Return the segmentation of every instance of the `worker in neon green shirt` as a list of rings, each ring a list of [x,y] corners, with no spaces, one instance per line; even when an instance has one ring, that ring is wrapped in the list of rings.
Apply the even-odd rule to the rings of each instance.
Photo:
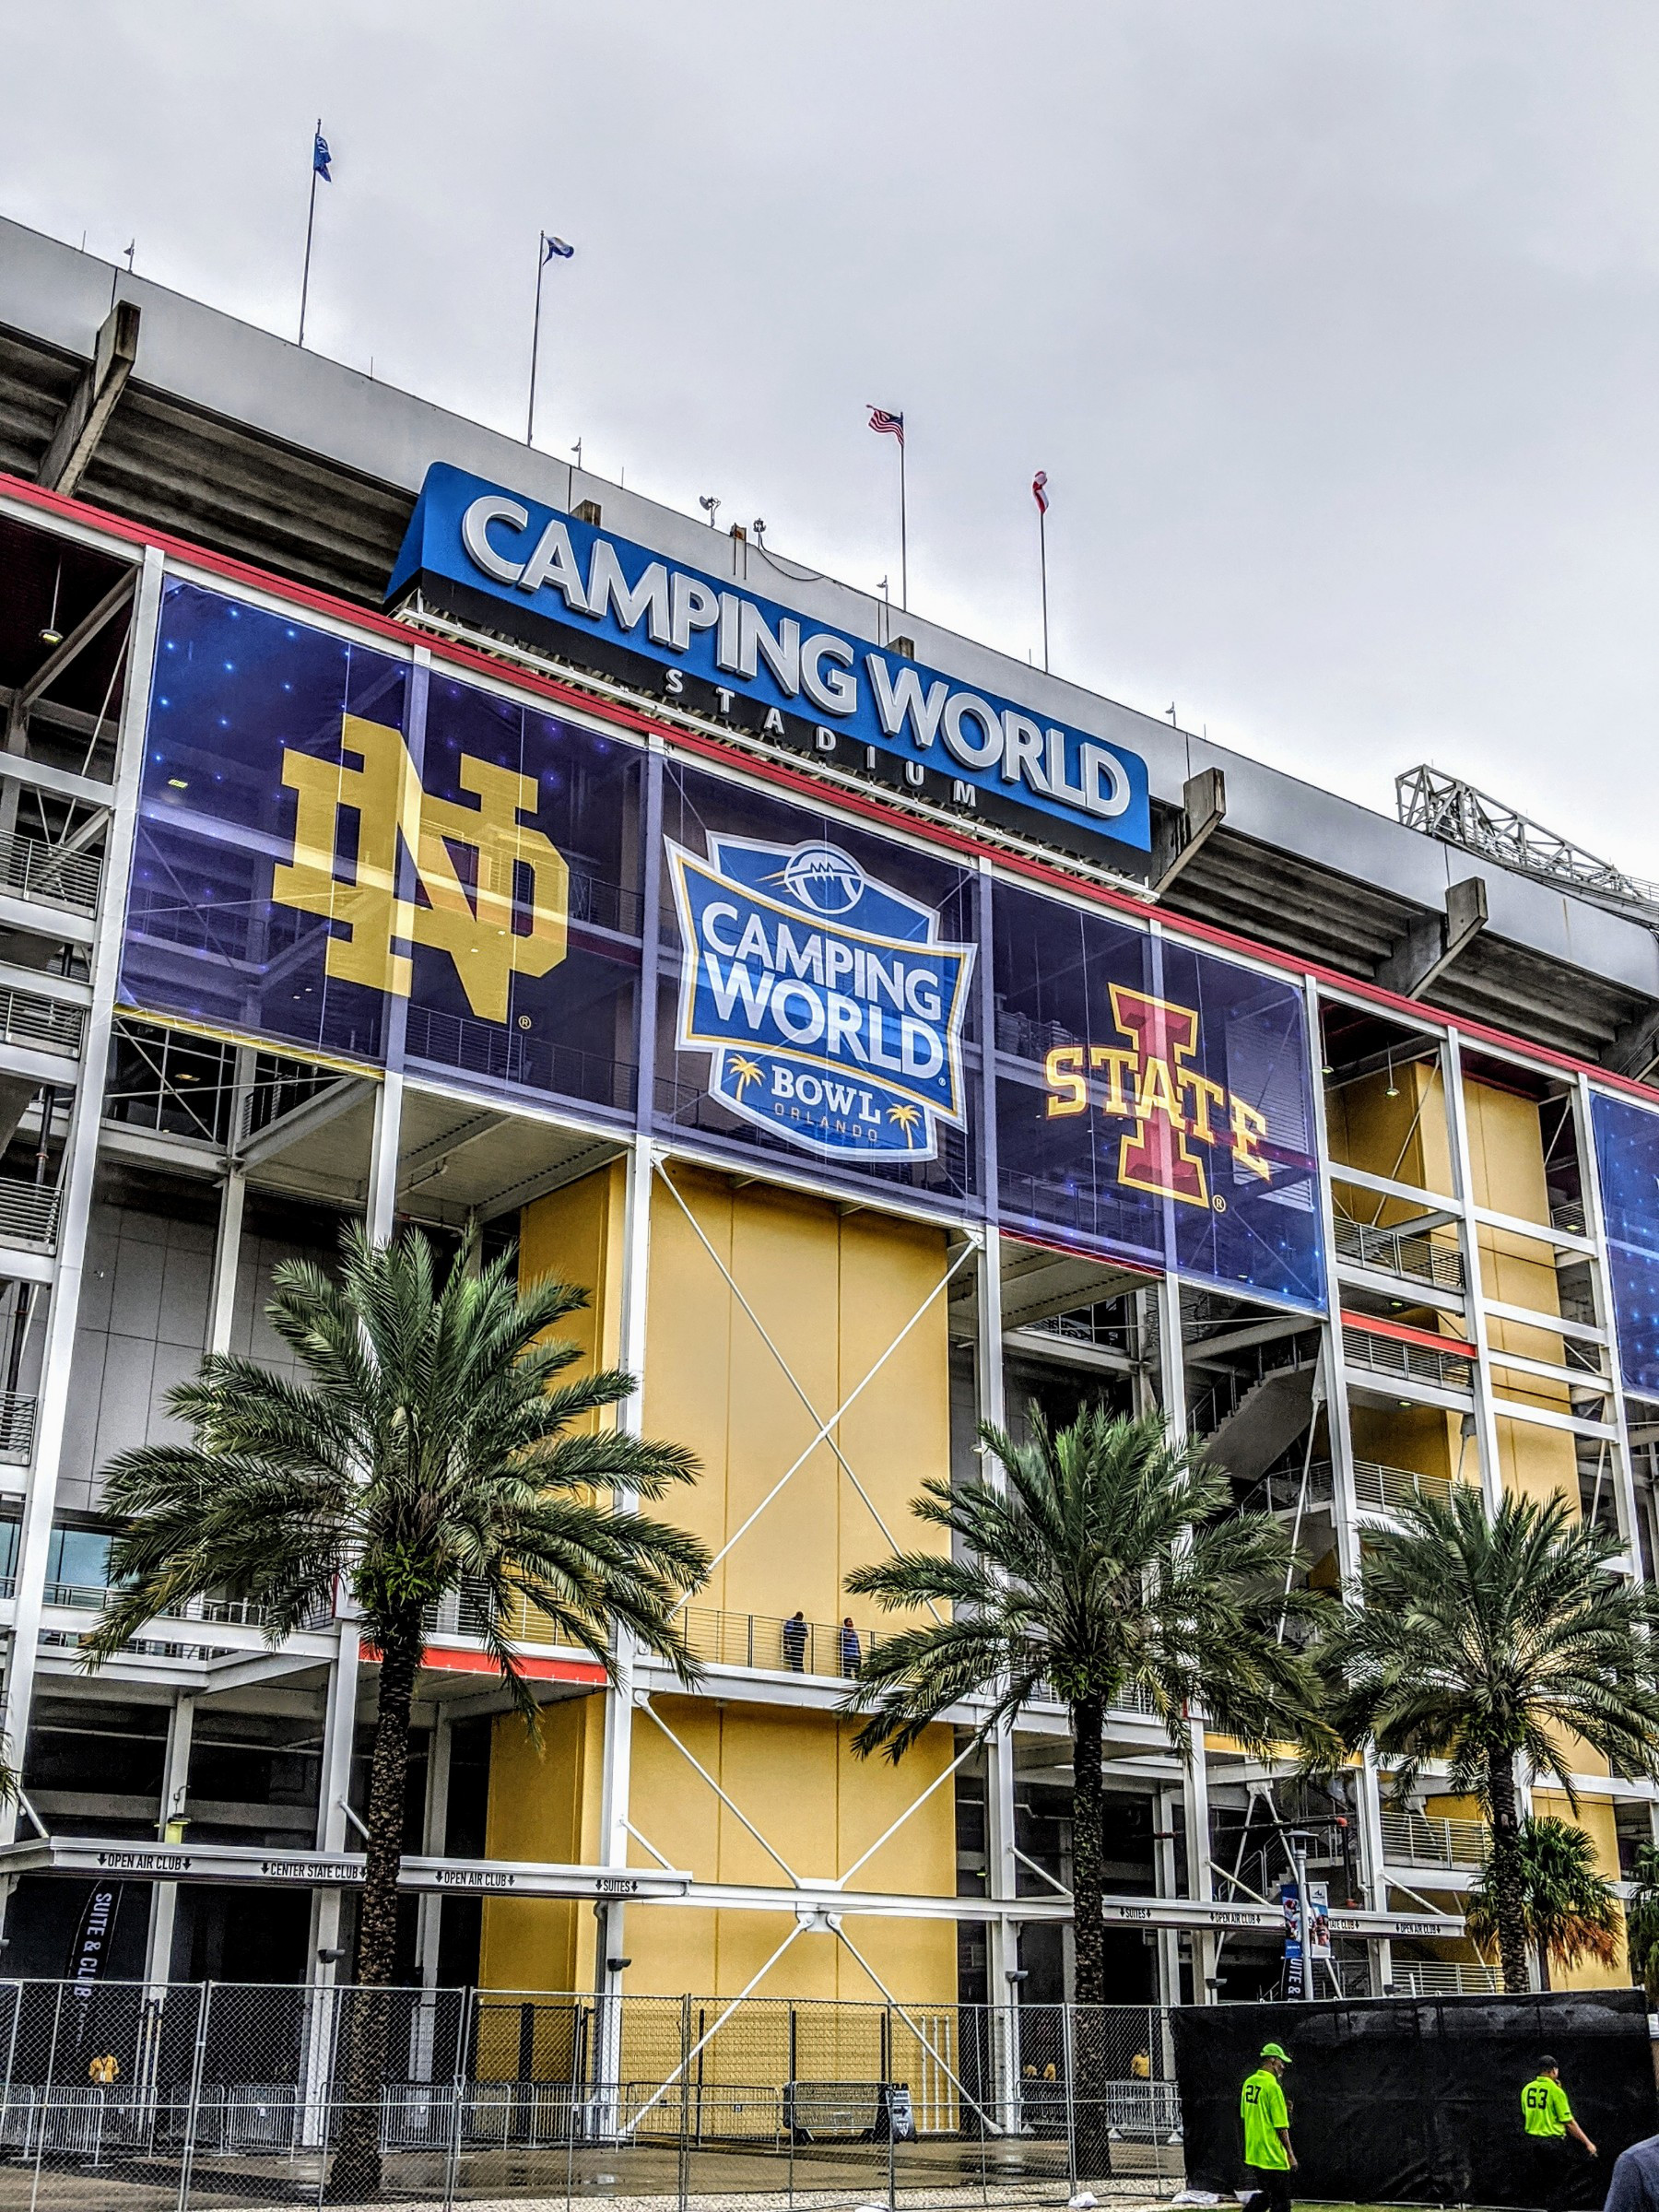
[[[1244,2212],[1289,2212],[1291,2202],[1289,2175],[1298,2164],[1290,2141],[1288,2108],[1280,2078],[1290,2061],[1288,2053],[1277,2041],[1263,2045],[1258,2066],[1244,2081],[1240,2106],[1244,2127],[1244,2159],[1252,2190],[1245,2201]]]
[[[1521,2092],[1524,2124],[1537,2179],[1538,2202],[1548,2212],[1561,2212],[1584,2179],[1574,2144],[1592,2160],[1597,2156],[1596,2147],[1577,2123],[1560,2079],[1558,2062],[1547,2054],[1539,2059],[1536,2073]]]

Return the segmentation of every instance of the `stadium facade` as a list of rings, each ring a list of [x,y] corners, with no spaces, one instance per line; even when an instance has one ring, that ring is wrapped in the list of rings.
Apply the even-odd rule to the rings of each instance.
[[[327,1981],[348,1972],[373,1658],[349,1618],[320,1618],[276,1648],[232,1599],[162,1619],[97,1675],[79,1662],[108,1580],[99,1472],[118,1449],[169,1433],[164,1396],[209,1347],[283,1360],[263,1311],[275,1265],[335,1250],[343,1219],[463,1230],[593,1288],[582,1348],[643,1377],[630,1418],[693,1447],[704,1472],[677,1507],[718,1560],[686,1618],[709,1677],[690,1697],[651,1658],[623,1651],[620,1680],[512,1622],[545,1713],[539,1747],[505,1707],[465,1597],[434,1620],[410,1802],[405,1971],[428,1983],[735,1994],[819,1996],[1057,1999],[1066,1992],[1069,1749],[1058,1706],[974,1748],[966,1708],[898,1766],[853,1759],[840,1700],[880,1620],[844,1594],[849,1571],[919,1536],[907,1507],[924,1478],[974,1468],[976,1421],[1158,1406],[1228,1466],[1239,1500],[1282,1513],[1326,1587],[1411,1493],[1563,1494],[1619,1534],[1624,1573],[1653,1575],[1659,1333],[1659,941],[1638,900],[1474,854],[1050,677],[729,535],[14,226],[0,224],[0,1492],[7,1734],[24,1771],[0,1849],[10,1973]],[[1484,1987],[1459,1908],[1485,1846],[1477,1815],[1430,1774],[1407,1810],[1364,1768],[1312,1792],[1212,1735],[1183,1763],[1147,1712],[1109,1716],[1114,1994],[1198,2003],[1280,1985],[1287,1832],[1301,1830],[1328,1900],[1332,1972],[1351,1989]],[[1581,1818],[1610,1876],[1653,1834],[1653,1791],[1583,1757]]]

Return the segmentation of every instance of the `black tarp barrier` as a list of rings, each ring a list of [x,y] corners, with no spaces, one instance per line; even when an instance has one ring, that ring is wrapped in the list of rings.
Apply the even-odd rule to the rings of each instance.
[[[1382,2203],[1535,2206],[1542,2202],[1539,2164],[1524,2132],[1519,2098],[1542,2053],[1556,2056],[1576,2117],[1600,2154],[1576,2162],[1571,2206],[1600,2207],[1618,2153],[1659,2129],[1653,2058],[1642,1991],[1627,1988],[1510,1997],[1474,1996],[1181,2007],[1170,2015],[1183,2124],[1187,2185],[1231,2193],[1245,2183],[1239,2093],[1265,2041],[1280,2041],[1293,2061],[1284,2078],[1299,2168],[1292,2183],[1298,2197]]]

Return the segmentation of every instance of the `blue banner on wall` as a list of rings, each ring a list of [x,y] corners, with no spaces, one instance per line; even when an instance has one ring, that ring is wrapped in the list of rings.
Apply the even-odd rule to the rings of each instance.
[[[1322,1312],[1326,1299],[1310,1059],[1303,997],[1294,984],[1001,881],[994,894],[997,1178],[1004,1223],[1250,1294]]]
[[[794,1141],[831,1159],[935,1157],[939,1120],[965,1127],[961,1036],[976,947],[940,941],[935,911],[872,877],[843,847],[812,838],[789,846],[746,839],[712,837],[707,860],[671,843],[667,850],[681,928],[682,980],[677,1042],[681,1050],[712,1053],[710,1090],[743,1120],[792,1132]]]
[[[1139,755],[1094,735],[1033,717],[1028,711],[697,570],[674,563],[602,529],[441,463],[429,468],[387,590],[390,601],[421,580],[448,580],[509,611],[506,623],[550,623],[571,635],[577,656],[596,640],[660,665],[672,695],[690,677],[709,700],[749,700],[763,711],[759,734],[783,735],[785,715],[819,728],[831,748],[872,748],[963,785],[1144,851],[1151,845],[1147,770]]]
[[[473,1087],[564,1097],[622,1112],[633,1107],[641,929],[640,750],[434,672],[418,683],[406,662],[194,584],[172,582],[165,598],[148,729],[121,984],[124,1004],[376,1066],[388,1059],[462,1076]]]
[[[1592,1090],[1592,1119],[1618,1339],[1619,1373],[1627,1392],[1659,1400],[1659,1112],[1599,1090]]]

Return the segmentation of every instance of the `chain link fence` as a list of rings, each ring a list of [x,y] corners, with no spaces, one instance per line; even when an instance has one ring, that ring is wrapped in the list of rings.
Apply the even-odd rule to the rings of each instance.
[[[382,1991],[218,1983],[154,1984],[0,1983],[0,2212],[156,2212],[299,2206],[570,2206],[595,2198],[684,2208],[691,2200],[741,2199],[747,2208],[1058,2204],[1083,2186],[1101,2195],[1166,2196],[1182,2185],[1181,2121],[1165,2015],[1156,2008],[876,2004],[571,1995],[458,1989]]]

